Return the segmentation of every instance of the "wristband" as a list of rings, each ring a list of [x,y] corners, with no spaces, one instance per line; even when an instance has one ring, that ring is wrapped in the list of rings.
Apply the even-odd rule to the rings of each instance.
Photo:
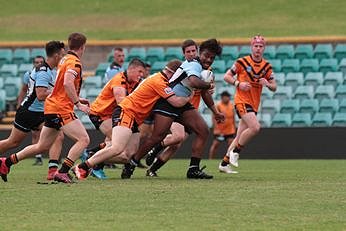
[[[75,102],[74,105],[77,105],[80,101],[79,100]]]
[[[234,86],[237,87],[240,85],[240,81],[237,80],[234,82]]]

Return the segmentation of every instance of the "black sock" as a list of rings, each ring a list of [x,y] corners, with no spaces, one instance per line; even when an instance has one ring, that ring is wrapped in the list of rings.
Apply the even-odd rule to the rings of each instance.
[[[9,168],[14,164],[18,163],[18,159],[16,154],[14,154],[10,155],[10,156],[6,158],[5,163],[5,165]]]
[[[162,161],[159,157],[157,158],[156,159],[150,168],[151,171],[154,172],[155,172],[163,166],[166,162]]]
[[[200,158],[192,157],[191,156],[190,164],[190,168],[194,167],[199,168],[200,161],[201,159]]]
[[[88,164],[87,160],[86,162],[84,162],[78,165],[78,168],[81,168],[85,170],[86,171],[88,171],[90,167]]]
[[[133,166],[137,167],[139,163],[139,160],[134,159],[134,157],[132,157],[129,162],[130,165]]]
[[[243,147],[243,145],[241,145],[238,143],[234,149],[233,152],[238,153],[240,153]]]
[[[74,161],[67,157],[66,157],[59,171],[59,173],[68,173],[68,172],[72,167],[74,165]]]
[[[154,154],[156,155],[164,149],[163,141],[159,143],[154,146],[152,150],[153,150]]]
[[[51,160],[53,159],[49,160],[48,164],[48,168],[50,169],[53,168],[58,168],[59,164],[59,161],[57,160]]]
[[[95,170],[99,170],[104,168],[105,164],[104,162],[101,163],[96,165],[93,169]]]

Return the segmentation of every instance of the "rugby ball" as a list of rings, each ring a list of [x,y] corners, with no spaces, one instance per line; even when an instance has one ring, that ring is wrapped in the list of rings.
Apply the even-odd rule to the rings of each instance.
[[[215,77],[213,72],[209,70],[202,70],[201,75],[201,79],[206,82],[209,82],[214,81]]]

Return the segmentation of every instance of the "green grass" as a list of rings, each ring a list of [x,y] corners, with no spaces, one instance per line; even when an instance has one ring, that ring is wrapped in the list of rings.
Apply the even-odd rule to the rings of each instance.
[[[0,220],[0,230],[61,230],[62,226],[69,230],[346,230],[346,206],[345,193],[346,189],[345,160],[242,160],[239,175],[227,175],[216,172],[217,161],[204,161],[208,166],[208,172],[214,174],[215,180],[188,180],[184,177],[188,160],[174,160],[162,169],[157,179],[147,179],[141,169],[137,170],[132,180],[119,180],[120,170],[108,170],[109,180],[101,181],[91,178],[73,185],[40,185],[35,183],[45,177],[46,167],[31,167],[32,160],[28,160],[14,167],[9,177],[9,182],[0,184],[1,205]]]
[[[34,40],[65,39],[69,33],[77,31],[85,33],[89,39],[130,39],[207,38],[211,37],[224,38],[247,37],[260,33],[268,37],[299,36],[314,36],[345,35],[346,21],[346,15],[344,11],[346,7],[346,1],[340,0],[327,1],[301,0],[250,0],[246,1],[240,0],[219,0],[209,1],[191,0],[187,1],[183,0],[166,1],[162,0],[132,0],[124,1],[104,0],[62,0],[58,1],[52,0],[13,0],[9,1],[1,0],[0,19],[0,41],[11,40],[23,41]]]

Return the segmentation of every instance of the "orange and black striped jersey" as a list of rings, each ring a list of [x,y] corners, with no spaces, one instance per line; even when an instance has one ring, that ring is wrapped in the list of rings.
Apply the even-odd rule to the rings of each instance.
[[[126,95],[130,94],[138,84],[138,82],[130,83],[128,81],[126,72],[121,72],[117,74],[104,86],[104,87],[96,99],[91,105],[90,110],[91,108],[91,114],[94,114],[99,116],[102,118],[111,118],[113,112],[117,104],[114,94],[113,89],[116,87],[121,87],[125,89],[126,91]]]
[[[44,113],[47,114],[68,114],[74,111],[74,105],[73,103],[67,94],[64,87],[64,83],[65,73],[69,73],[73,75],[74,80],[74,84],[78,97],[79,95],[80,89],[82,82],[82,65],[80,60],[78,56],[73,51],[69,51],[61,60],[58,66],[55,85],[51,94],[46,98],[45,102]]]
[[[163,72],[159,72],[148,77],[141,82],[138,86],[131,94],[124,98],[124,99],[119,105],[123,110],[126,113],[134,117],[138,125],[142,124],[144,120],[148,117],[158,99],[162,98],[166,99],[174,95],[175,95],[173,91],[169,86],[169,83],[167,78]]]
[[[199,89],[194,89],[194,94],[191,100],[190,101],[190,102],[193,106],[196,110],[197,109],[199,108],[199,106],[201,98],[201,90]]]
[[[213,132],[215,135],[228,135],[235,134],[236,132],[235,122],[234,113],[234,107],[232,103],[230,102],[227,104],[225,104],[220,101],[220,102],[217,103],[216,107],[220,113],[224,114],[225,118],[224,122],[220,123],[217,123],[214,117],[213,118],[214,129]]]
[[[244,104],[250,104],[257,113],[259,105],[262,91],[262,86],[259,82],[260,78],[264,78],[268,80],[273,79],[273,75],[272,68],[271,64],[264,59],[259,62],[255,62],[250,55],[238,59],[231,68],[231,72],[235,75],[237,75],[237,79],[241,82],[245,81],[251,83],[251,89],[248,91],[243,91],[238,88],[236,89],[234,102],[237,104],[241,103]]]

